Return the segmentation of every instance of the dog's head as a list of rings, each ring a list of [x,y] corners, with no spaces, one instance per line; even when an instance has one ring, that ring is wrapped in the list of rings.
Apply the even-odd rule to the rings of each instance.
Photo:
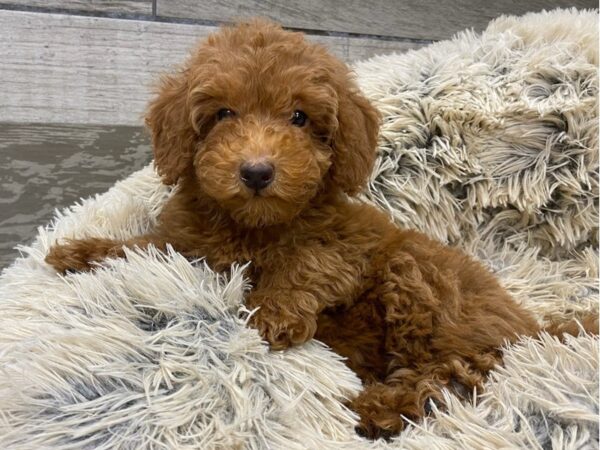
[[[367,180],[374,162],[379,118],[376,111],[360,93],[347,66],[332,56],[323,47],[306,42],[300,33],[288,32],[269,22],[255,21],[223,28],[204,41],[179,72],[163,79],[157,98],[151,103],[146,121],[152,132],[156,167],[166,184],[174,184],[181,178],[193,180],[199,194],[211,197],[239,223],[251,227],[290,222],[322,189],[340,189],[351,195],[357,193]]]

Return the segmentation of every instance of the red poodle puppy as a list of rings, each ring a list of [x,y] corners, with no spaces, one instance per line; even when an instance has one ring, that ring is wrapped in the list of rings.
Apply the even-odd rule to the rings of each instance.
[[[522,335],[535,335],[540,329],[532,316],[517,305],[483,266],[462,252],[442,245],[417,232],[397,228],[386,214],[351,197],[363,189],[374,164],[380,115],[359,90],[347,66],[319,46],[306,42],[301,34],[289,32],[272,23],[256,21],[223,28],[205,40],[180,71],[164,78],[157,97],[150,106],[146,122],[152,133],[156,168],[165,183],[180,185],[162,211],[157,227],[149,234],[124,241],[95,238],[68,241],[51,249],[46,261],[60,271],[91,269],[93,261],[123,256],[123,246],[171,245],[187,257],[203,257],[214,270],[227,271],[232,263],[251,263],[247,274],[254,286],[247,299],[248,308],[259,307],[251,322],[275,350],[301,344],[314,337],[330,345],[365,382],[365,390],[349,405],[361,416],[361,431],[370,437],[398,432],[404,427],[403,416],[414,420],[424,415],[428,399],[439,399],[442,386],[459,391],[481,385],[487,372],[500,361],[500,346]]]

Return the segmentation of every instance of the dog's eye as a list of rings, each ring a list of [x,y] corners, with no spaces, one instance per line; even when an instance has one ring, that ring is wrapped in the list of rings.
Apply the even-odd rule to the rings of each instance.
[[[223,119],[235,116],[235,112],[233,110],[226,108],[221,108],[217,113],[217,120],[223,120]]]
[[[291,120],[291,123],[295,126],[302,127],[305,125],[308,118],[306,114],[303,111],[297,110],[293,113]]]

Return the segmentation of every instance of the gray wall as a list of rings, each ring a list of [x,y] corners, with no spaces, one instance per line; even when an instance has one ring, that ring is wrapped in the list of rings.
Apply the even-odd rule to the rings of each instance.
[[[37,227],[49,221],[55,208],[69,205],[79,199],[105,190],[115,182],[150,161],[149,138],[141,127],[144,108],[154,79],[182,59],[198,39],[213,31],[219,24],[243,17],[261,15],[277,20],[287,27],[303,31],[313,40],[327,45],[334,53],[350,62],[377,54],[407,51],[450,36],[465,28],[484,29],[488,21],[502,14],[515,14],[559,7],[595,8],[598,3],[590,0],[464,1],[436,0],[304,0],[300,1],[172,0],[0,0],[0,224],[0,267],[8,264],[15,256],[14,245],[29,242]]]

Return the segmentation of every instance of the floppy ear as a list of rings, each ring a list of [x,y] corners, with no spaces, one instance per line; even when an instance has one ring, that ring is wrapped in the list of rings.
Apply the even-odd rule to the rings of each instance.
[[[379,113],[363,95],[353,85],[339,93],[338,106],[338,128],[333,137],[334,157],[332,167],[332,180],[348,194],[353,195],[359,193],[366,183],[371,173],[375,160],[378,134],[379,130]]]
[[[158,96],[150,103],[145,122],[151,131],[153,144],[154,164],[164,183],[169,184],[175,184],[191,167],[197,136],[190,119],[190,111],[188,103],[188,85],[186,73],[181,72],[175,75],[166,76],[161,81]]]

